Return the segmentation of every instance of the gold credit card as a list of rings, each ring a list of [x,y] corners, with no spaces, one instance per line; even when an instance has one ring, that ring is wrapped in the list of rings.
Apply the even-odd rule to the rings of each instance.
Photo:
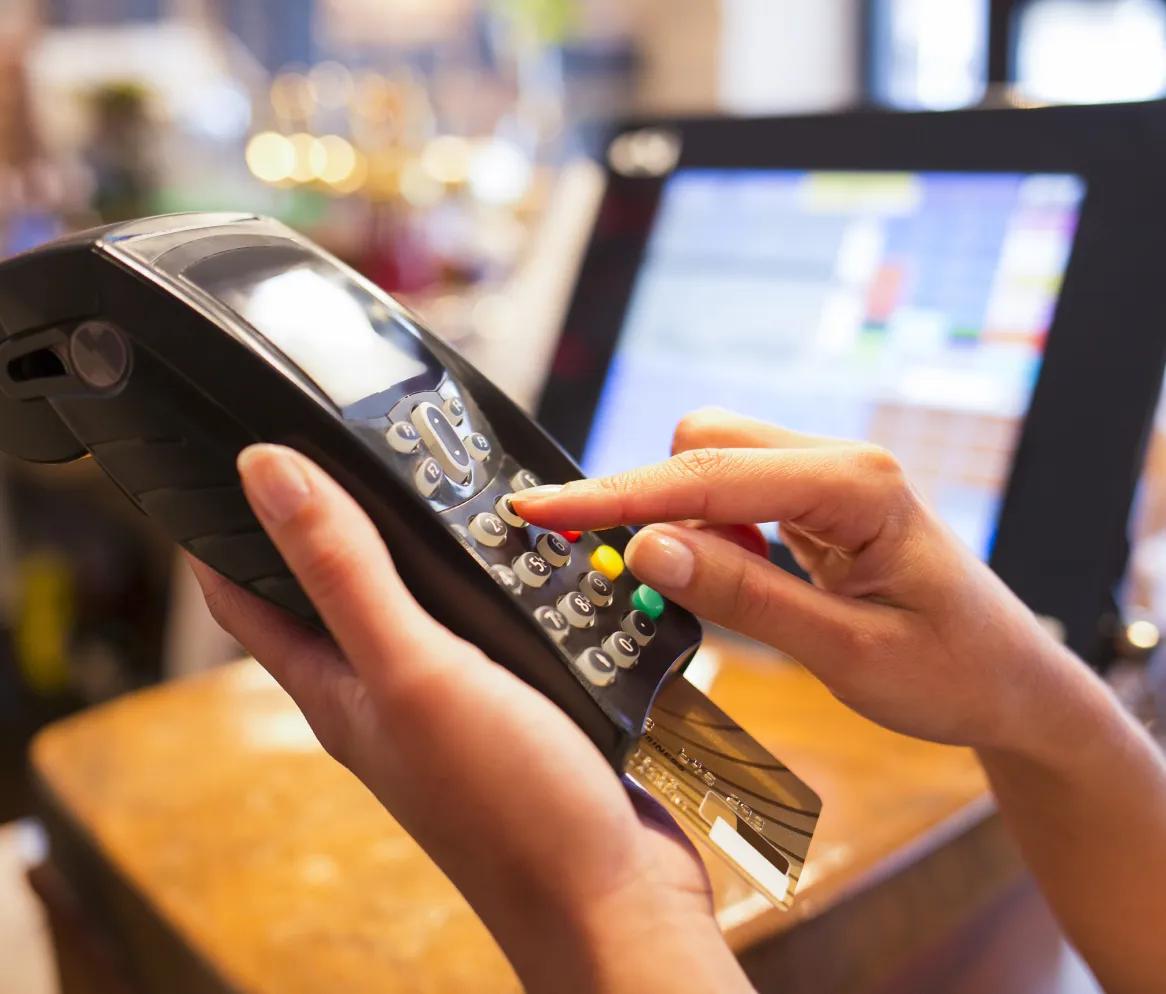
[[[669,682],[656,697],[645,732],[624,768],[627,775],[664,805],[694,839],[726,861],[728,865],[776,905],[790,907],[822,806],[818,795],[682,676]]]

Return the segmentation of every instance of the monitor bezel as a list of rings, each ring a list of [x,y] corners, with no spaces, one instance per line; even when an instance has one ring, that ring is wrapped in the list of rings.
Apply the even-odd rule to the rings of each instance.
[[[651,128],[677,140],[676,165],[661,175],[625,175],[606,165],[606,185],[539,407],[539,421],[577,458],[581,456],[654,221],[661,192],[671,171],[687,168],[1074,174],[1087,184],[1077,232],[1038,379],[1003,496],[990,564],[1035,611],[1059,620],[1069,646],[1098,665],[1111,657],[1116,598],[1128,557],[1127,526],[1166,362],[1166,263],[1166,171],[1166,102],[1091,107],[1007,108],[904,114],[876,111],[784,118],[657,118],[622,121],[596,134],[596,150],[605,151],[619,136]],[[796,570],[784,549],[774,547],[774,560]],[[1105,329],[1107,348],[1097,349],[1096,329]]]

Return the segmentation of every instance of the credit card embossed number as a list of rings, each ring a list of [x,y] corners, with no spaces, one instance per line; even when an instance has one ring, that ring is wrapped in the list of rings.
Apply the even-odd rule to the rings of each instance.
[[[719,856],[777,906],[790,907],[822,806],[818,795],[683,677],[668,682],[656,699],[645,732],[625,766],[625,774],[664,805],[692,839]]]

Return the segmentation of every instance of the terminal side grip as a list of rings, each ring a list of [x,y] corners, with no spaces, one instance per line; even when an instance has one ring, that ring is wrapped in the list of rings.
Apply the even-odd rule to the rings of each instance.
[[[237,453],[258,439],[145,350],[136,350],[134,373],[120,393],[105,397],[62,397],[53,402],[59,416],[119,488],[178,544],[225,577],[322,629],[318,616],[252,512],[243,493],[236,468]]]

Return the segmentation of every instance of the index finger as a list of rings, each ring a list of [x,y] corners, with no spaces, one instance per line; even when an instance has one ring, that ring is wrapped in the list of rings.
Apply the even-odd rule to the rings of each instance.
[[[560,487],[541,487],[517,493],[511,498],[516,511],[525,519],[543,527],[557,529],[594,530],[619,525],[677,521],[694,518],[713,523],[790,521],[830,542],[846,548],[860,548],[876,536],[893,502],[907,492],[899,464],[888,452],[873,446],[855,445],[850,447],[798,449],[692,449],[657,464],[598,479],[576,481]]]

